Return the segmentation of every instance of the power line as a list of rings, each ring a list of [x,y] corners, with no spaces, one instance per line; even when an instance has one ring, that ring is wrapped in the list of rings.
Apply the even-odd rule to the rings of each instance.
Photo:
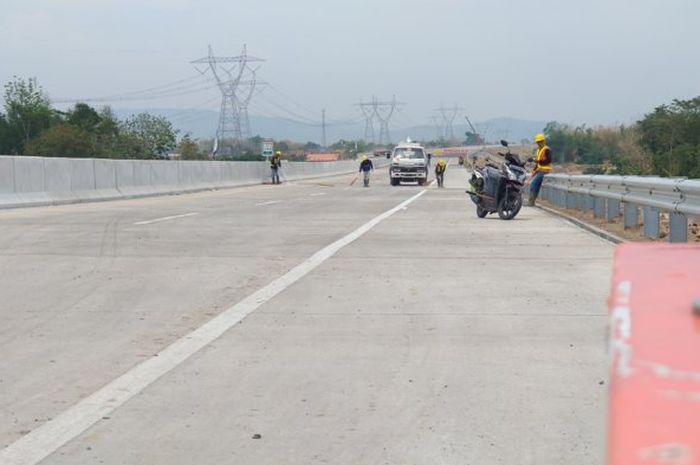
[[[318,115],[318,112],[313,110],[306,106],[298,102],[281,91],[277,88],[271,84],[269,84],[268,87],[279,95],[287,100],[299,108],[307,112],[311,115]]]
[[[77,98],[65,98],[52,100],[56,103],[95,102],[128,101],[152,100],[157,99],[184,95],[210,89],[216,86],[201,87],[203,84],[212,79],[206,79],[202,80],[202,75],[184,79],[170,83],[137,91],[133,91],[101,97]],[[184,85],[179,85],[196,79],[200,82],[194,82]]]
[[[318,120],[307,117],[276,102],[267,97],[264,93],[260,92],[260,98],[269,104],[275,107],[281,111],[298,119],[305,122],[315,124],[319,124]]]

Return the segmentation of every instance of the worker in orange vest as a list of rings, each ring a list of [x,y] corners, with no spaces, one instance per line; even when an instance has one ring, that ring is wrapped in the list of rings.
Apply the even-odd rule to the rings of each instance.
[[[551,173],[553,165],[552,151],[547,145],[545,135],[540,133],[536,135],[535,140],[538,146],[537,153],[535,160],[536,165],[533,171],[529,186],[529,191],[528,206],[534,206],[542,185],[542,183],[546,174]]]

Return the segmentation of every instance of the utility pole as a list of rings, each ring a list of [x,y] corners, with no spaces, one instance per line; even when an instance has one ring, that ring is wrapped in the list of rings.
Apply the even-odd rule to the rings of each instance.
[[[216,136],[215,146],[220,150],[224,147],[223,153],[229,150],[231,154],[238,152],[245,138],[250,137],[250,124],[247,109],[253,95],[256,84],[255,70],[250,69],[249,63],[260,62],[265,60],[247,55],[247,47],[245,44],[240,56],[215,56],[212,47],[208,46],[208,56],[190,62],[195,65],[204,64],[208,66],[204,71],[198,70],[203,74],[210,72],[216,81],[222,96],[221,106]],[[249,74],[252,79],[244,80]]]
[[[322,148],[325,150],[327,146],[326,122],[326,111],[324,108],[322,111]]]

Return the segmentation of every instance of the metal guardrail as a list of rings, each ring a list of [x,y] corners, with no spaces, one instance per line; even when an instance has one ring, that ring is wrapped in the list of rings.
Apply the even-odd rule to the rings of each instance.
[[[597,218],[605,217],[609,222],[622,215],[625,228],[631,228],[643,225],[644,236],[657,239],[661,236],[660,213],[666,211],[669,215],[670,225],[669,242],[686,242],[688,238],[688,217],[700,217],[700,179],[628,176],[551,174],[546,176],[542,190],[542,197],[560,207],[581,210],[585,212],[592,211]],[[643,215],[639,214],[642,209]]]

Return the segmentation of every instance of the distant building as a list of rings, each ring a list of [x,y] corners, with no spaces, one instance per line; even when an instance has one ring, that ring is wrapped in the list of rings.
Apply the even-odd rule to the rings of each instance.
[[[321,162],[336,161],[340,160],[341,156],[340,152],[327,152],[323,153],[311,153],[306,155],[306,161],[311,162]]]
[[[442,150],[442,155],[448,157],[464,156],[468,154],[468,150],[470,150],[466,147],[447,147]]]

